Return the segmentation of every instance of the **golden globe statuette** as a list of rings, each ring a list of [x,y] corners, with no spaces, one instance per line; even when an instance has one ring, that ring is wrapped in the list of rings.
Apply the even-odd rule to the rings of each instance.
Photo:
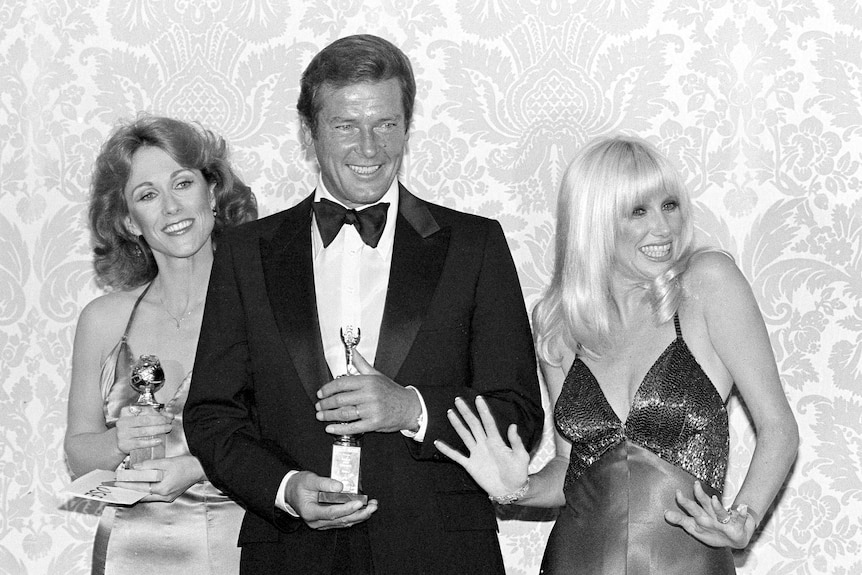
[[[320,492],[318,496],[318,502],[331,504],[342,503],[358,500],[365,504],[368,499],[367,495],[360,493],[360,467],[361,449],[358,435],[340,435],[334,440],[331,467],[331,478],[340,481],[343,485],[343,490],[339,492]],[[360,341],[360,330],[351,326],[341,329],[341,338],[345,348],[347,373],[339,377],[356,373],[353,363],[353,351]]]
[[[157,357],[153,355],[142,355],[133,365],[131,371],[130,386],[141,394],[136,403],[128,408],[133,415],[148,415],[161,412],[165,405],[156,401],[153,394],[163,386],[165,382],[164,372]],[[155,482],[162,480],[162,471],[157,469],[134,469],[135,465],[147,460],[165,458],[166,433],[159,436],[148,436],[141,439],[150,439],[161,436],[162,441],[157,445],[150,447],[133,449],[130,453],[123,466],[117,472],[117,481]]]

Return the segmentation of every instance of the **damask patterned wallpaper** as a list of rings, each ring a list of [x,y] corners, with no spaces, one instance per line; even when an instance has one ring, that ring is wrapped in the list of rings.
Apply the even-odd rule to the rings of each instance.
[[[760,300],[787,395],[799,422],[802,439],[799,458],[780,500],[756,541],[736,557],[740,574],[862,574],[862,345],[862,7],[855,0],[532,0],[460,1],[260,0],[250,1],[0,0],[0,521],[0,573],[86,574],[98,507],[62,496],[69,479],[62,452],[72,341],[78,312],[96,294],[85,219],[90,169],[100,143],[117,120],[144,110],[198,120],[227,136],[245,179],[254,187],[264,216],[294,204],[312,188],[314,167],[299,144],[295,107],[300,73],[315,52],[341,35],[366,31],[390,38],[412,57],[418,81],[418,106],[402,179],[422,197],[501,220],[517,262],[528,305],[532,306],[549,276],[554,202],[562,170],[577,148],[594,136],[619,131],[637,133],[653,141],[677,163],[694,195],[701,237],[732,252]],[[552,521],[546,514],[514,509],[501,518],[500,536],[508,570],[512,575],[535,574]],[[741,403],[731,400],[732,462],[725,496],[731,500],[741,481],[755,441]],[[552,455],[548,435],[534,465],[538,467]]]

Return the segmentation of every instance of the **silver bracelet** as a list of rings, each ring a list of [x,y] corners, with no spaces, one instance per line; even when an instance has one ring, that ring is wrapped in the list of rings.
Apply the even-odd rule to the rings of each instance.
[[[517,490],[506,495],[498,496],[489,495],[490,500],[501,505],[509,505],[519,500],[524,497],[528,490],[530,482],[530,477],[528,476],[523,486]]]
[[[746,515],[751,517],[755,524],[755,530],[759,527],[760,521],[760,515],[746,504],[734,504],[726,510],[728,514],[726,520],[718,522],[725,523],[729,522],[732,512],[741,513],[740,508],[744,507],[746,511]]]

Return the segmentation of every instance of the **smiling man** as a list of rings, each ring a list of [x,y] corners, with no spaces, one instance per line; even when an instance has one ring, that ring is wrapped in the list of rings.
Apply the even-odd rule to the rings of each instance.
[[[220,238],[213,269],[192,385],[185,413],[188,442],[213,483],[240,501],[247,510],[240,537],[243,573],[503,574],[492,503],[469,475],[434,448],[435,439],[462,446],[445,415],[459,396],[471,403],[482,394],[503,429],[515,423],[528,449],[539,439],[543,420],[532,339],[515,267],[499,222],[424,202],[397,181],[410,129],[416,87],[409,59],[394,45],[376,36],[360,35],[339,39],[315,56],[304,73],[298,105],[304,143],[313,149],[321,172],[315,190],[300,204]],[[320,493],[339,492],[346,486],[330,477],[333,438],[343,434],[361,435],[360,489],[370,500],[321,505]],[[350,370],[341,333],[349,329],[360,336]]]

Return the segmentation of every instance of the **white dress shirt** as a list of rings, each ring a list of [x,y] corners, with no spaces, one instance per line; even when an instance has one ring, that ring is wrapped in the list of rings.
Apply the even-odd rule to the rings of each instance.
[[[398,208],[398,183],[394,180],[389,189],[380,200],[380,203],[389,203],[386,222],[381,238],[376,248],[365,245],[354,225],[344,224],[330,245],[324,248],[316,223],[312,221],[312,255],[318,315],[325,356],[332,376],[346,374],[345,352],[339,331],[345,326],[360,327],[360,339],[357,349],[370,365],[374,364],[388,285]],[[343,205],[330,194],[320,179],[316,189],[314,202],[324,198]]]
[[[344,346],[340,335],[341,329],[348,326],[359,327],[360,340],[356,348],[369,364],[374,365],[388,286],[399,201],[397,179],[378,202],[389,203],[384,231],[376,248],[365,245],[354,225],[344,224],[331,244],[325,249],[314,216],[312,220],[312,249],[315,289],[319,322],[326,361],[334,377],[346,373],[346,359]],[[427,411],[421,393],[412,386],[407,386],[416,392],[422,408],[419,430],[415,433],[402,429],[403,434],[421,443],[427,429]],[[290,471],[282,481],[276,499],[276,506],[295,516],[295,511],[285,502],[284,493],[287,482],[297,471]],[[342,205],[326,188],[321,178],[318,178],[314,201],[324,198]]]

